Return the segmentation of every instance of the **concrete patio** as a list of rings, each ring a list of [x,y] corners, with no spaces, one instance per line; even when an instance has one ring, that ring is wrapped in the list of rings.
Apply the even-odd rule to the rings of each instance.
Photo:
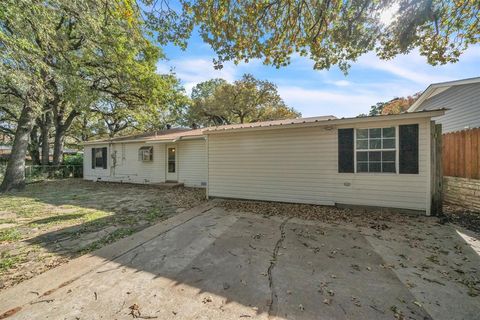
[[[130,319],[136,317],[146,319],[391,319],[473,319],[480,314],[480,298],[476,293],[480,271],[479,240],[474,236],[434,222],[417,227],[405,226],[383,231],[346,225],[324,223],[285,217],[268,217],[242,212],[228,212],[210,202],[180,214],[122,240],[24,282],[0,294],[0,319]],[[425,249],[438,245],[444,252],[442,257],[433,259]],[[424,244],[412,245],[416,240],[421,236]],[[460,280],[473,279],[473,284]]]

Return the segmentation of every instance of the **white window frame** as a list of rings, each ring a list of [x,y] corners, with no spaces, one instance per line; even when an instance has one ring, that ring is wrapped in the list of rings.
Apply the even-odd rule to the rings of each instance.
[[[393,175],[399,175],[399,137],[398,139],[399,131],[399,126],[381,126],[383,127],[362,127],[354,128],[354,170],[355,174],[367,174],[372,175],[370,174]],[[371,151],[375,152],[376,151],[382,152],[383,151],[395,151],[395,172],[358,172],[357,167],[357,151],[362,152],[362,151],[366,152]],[[373,129],[382,129],[382,140],[383,138],[383,128],[391,128],[393,127],[395,130],[395,148],[381,149],[357,149],[357,130],[368,129],[366,130]],[[371,140],[368,137],[367,141]]]
[[[141,147],[139,151],[139,161],[146,162],[152,162],[153,160],[153,147],[151,146],[147,147]]]

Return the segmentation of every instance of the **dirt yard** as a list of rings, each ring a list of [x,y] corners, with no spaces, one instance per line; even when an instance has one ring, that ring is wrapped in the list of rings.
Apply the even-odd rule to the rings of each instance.
[[[184,188],[164,189],[153,186],[96,183],[74,179],[30,184],[23,192],[0,195],[0,290],[5,289],[83,254],[91,251],[157,223],[178,213],[204,202],[204,190]]]

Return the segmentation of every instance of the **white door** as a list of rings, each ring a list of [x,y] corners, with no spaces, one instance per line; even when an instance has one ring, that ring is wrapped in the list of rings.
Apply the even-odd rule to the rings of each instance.
[[[175,145],[167,145],[167,151],[166,172],[166,180],[169,181],[175,181],[175,183],[178,179],[178,171],[177,150],[177,146]]]

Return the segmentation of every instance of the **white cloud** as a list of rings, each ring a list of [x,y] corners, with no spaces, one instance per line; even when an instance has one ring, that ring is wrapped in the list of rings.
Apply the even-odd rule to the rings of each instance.
[[[452,64],[433,66],[428,64],[425,57],[420,55],[418,51],[414,51],[407,55],[400,55],[391,60],[381,60],[372,52],[361,56],[356,63],[352,65],[352,69],[359,68],[382,71],[395,77],[406,80],[410,82],[424,86],[434,83],[454,80],[468,77],[467,74],[478,73],[480,70],[471,70],[471,64],[480,59],[480,46],[475,46],[468,49],[460,58],[459,62]]]
[[[199,83],[214,78],[222,78],[230,82],[234,81],[236,78],[236,67],[231,63],[225,63],[222,69],[216,70],[214,67],[213,61],[203,58],[193,58],[189,59],[174,59],[166,61],[162,61],[157,64],[157,72],[162,73],[166,73],[172,70],[183,82],[188,95],[194,86]]]
[[[308,89],[293,86],[281,86],[278,91],[288,106],[301,110],[303,117],[326,115],[334,115],[338,117],[347,117],[356,116],[361,113],[368,112],[370,106],[380,101],[384,101],[386,96],[367,91],[359,92],[350,90],[341,92],[334,90]]]
[[[326,81],[326,82],[334,85],[339,87],[343,87],[351,85],[351,83],[349,81],[345,80],[339,80],[335,81]]]

